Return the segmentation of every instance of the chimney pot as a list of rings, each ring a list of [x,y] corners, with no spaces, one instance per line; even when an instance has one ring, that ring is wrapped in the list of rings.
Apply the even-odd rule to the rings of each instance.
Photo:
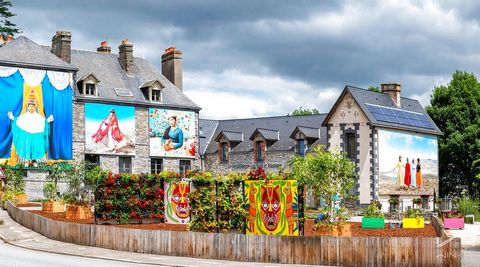
[[[102,53],[110,54],[111,52],[111,47],[109,46],[107,41],[103,41],[100,43],[100,47],[97,48],[97,52]]]
[[[72,62],[71,61],[71,33],[67,31],[57,31],[55,35],[52,38],[52,45],[51,52],[64,61],[68,63]]]
[[[401,84],[397,83],[385,83],[381,84],[381,92],[389,95],[394,103],[395,103],[397,107],[401,107]]]
[[[119,61],[121,65],[125,72],[130,73],[133,71],[133,44],[129,43],[128,39],[124,39],[119,47]]]
[[[183,90],[182,66],[182,57],[183,53],[179,50],[172,46],[165,49],[165,53],[161,56],[162,70],[162,74],[179,89]]]

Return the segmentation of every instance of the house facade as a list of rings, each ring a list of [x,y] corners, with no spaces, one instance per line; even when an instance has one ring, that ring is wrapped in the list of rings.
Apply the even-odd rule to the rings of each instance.
[[[200,108],[182,92],[182,52],[172,47],[167,49],[162,56],[162,72],[157,71],[146,59],[134,56],[132,43],[124,39],[118,48],[118,53],[113,53],[107,42],[102,42],[95,52],[71,49],[72,37],[71,32],[59,31],[53,36],[51,46],[41,46],[26,37],[21,37],[4,44],[0,49],[0,65],[3,72],[2,77],[15,79],[15,70],[20,69],[18,79],[27,85],[8,83],[0,84],[2,88],[22,91],[21,85],[25,87],[23,97],[19,94],[17,103],[12,104],[6,99],[4,109],[12,109],[15,116],[23,113],[22,105],[26,106],[30,102],[47,103],[43,106],[37,104],[36,109],[45,119],[51,114],[55,115],[47,125],[50,130],[49,149],[44,156],[15,163],[11,156],[14,147],[9,124],[3,134],[9,136],[0,149],[3,149],[1,161],[27,170],[27,180],[44,180],[48,173],[48,165],[53,162],[62,163],[87,161],[113,172],[142,173],[158,172],[162,170],[171,170],[180,172],[200,166],[198,130],[198,115]],[[31,86],[36,88],[30,92],[26,89],[28,84],[25,72],[31,76],[38,72],[46,72],[49,77]],[[46,94],[46,88],[55,82],[66,88]],[[7,110],[1,110],[0,118],[7,117]],[[63,132],[70,134],[54,140]],[[62,156],[54,156],[57,149]],[[49,106],[48,101],[58,104]],[[61,98],[62,94],[71,97]]]
[[[358,175],[353,192],[359,196],[359,205],[367,205],[374,199],[381,201],[384,212],[389,209],[389,199],[398,199],[401,208],[413,206],[412,199],[421,198],[425,208],[433,208],[433,195],[438,193],[438,137],[442,133],[425,111],[418,101],[401,97],[401,84],[381,84],[381,93],[374,92],[356,87],[346,86],[324,121],[322,125],[327,128],[327,146],[329,150],[343,151],[355,162]]]

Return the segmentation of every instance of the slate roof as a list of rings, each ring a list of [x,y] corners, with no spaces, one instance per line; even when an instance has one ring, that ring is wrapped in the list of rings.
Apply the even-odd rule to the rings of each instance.
[[[90,72],[100,81],[97,85],[98,93],[98,99],[112,100],[118,102],[126,103],[143,104],[151,106],[187,108],[197,110],[201,109],[197,105],[160,73],[145,59],[137,57],[133,58],[134,67],[132,73],[128,74],[122,69],[118,59],[118,54],[111,54],[71,49],[71,64],[79,68],[77,77],[82,77]],[[157,79],[164,87],[162,90],[163,98],[163,103],[157,103],[146,100],[140,89],[142,85],[154,82]],[[118,96],[114,88],[125,89],[130,89],[133,95],[132,97]],[[92,97],[83,97],[91,101]],[[83,98],[82,95],[77,98]]]
[[[397,107],[388,94],[373,92],[368,90],[352,86],[346,86],[339,98],[332,108],[322,125],[326,126],[331,115],[332,115],[340,101],[342,100],[344,95],[348,92],[350,93],[356,102],[367,117],[374,126],[383,126],[389,128],[412,131],[417,132],[438,135],[442,135],[442,132],[429,116],[421,105],[417,100],[401,97],[401,107]],[[402,109],[402,110],[416,112],[426,115],[434,127],[432,130],[428,129],[380,121],[376,120],[365,104],[372,104],[386,107]]]
[[[244,137],[242,132],[223,131],[222,131],[223,132],[219,133],[215,139],[215,141],[218,141],[218,139],[222,134],[228,141],[233,142],[240,142],[244,141]]]
[[[311,147],[321,144],[326,145],[327,139],[326,127],[320,127],[327,114],[322,114],[318,115],[298,116],[287,116],[269,117],[223,120],[211,120],[199,119],[200,128],[207,136],[200,139],[200,146],[202,155],[217,152],[218,148],[214,139],[223,131],[238,132],[242,132],[245,137],[250,137],[258,128],[265,129],[278,130],[278,135],[276,134],[275,138],[279,136],[279,140],[273,143],[268,149],[270,151],[286,151],[293,150],[296,144],[294,140],[289,137],[297,126],[303,126],[308,125],[320,128],[321,134],[321,138],[315,141]],[[239,143],[231,152],[251,152],[253,148],[250,140],[245,140]],[[210,136],[206,134],[211,132]],[[211,141],[206,142],[207,139]]]
[[[28,38],[20,35],[19,37],[8,43],[0,47],[0,65],[8,65],[22,67],[27,67],[58,70],[69,71],[73,71],[78,69],[72,65],[65,62],[50,52],[50,48],[47,49],[37,44]]]
[[[254,140],[254,139],[257,134],[260,134],[265,140],[270,141],[278,141],[279,139],[279,131],[277,130],[271,129],[257,128],[252,135],[251,134],[250,140]]]
[[[308,139],[316,139],[320,138],[320,133],[319,128],[308,127],[304,126],[298,126],[292,133],[292,134],[290,137],[292,138],[295,132],[299,131]]]

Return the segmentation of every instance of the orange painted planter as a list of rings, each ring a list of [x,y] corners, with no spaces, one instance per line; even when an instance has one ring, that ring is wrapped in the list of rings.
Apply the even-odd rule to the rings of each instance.
[[[65,205],[58,202],[53,202],[54,201],[50,202],[46,202],[42,203],[42,211],[47,212],[64,212],[65,210]]]
[[[320,236],[339,236],[339,230],[338,226],[334,225],[322,225],[316,228],[315,235]]]
[[[67,205],[66,208],[65,218],[68,219],[89,219],[93,217],[91,212],[90,207],[86,206],[70,205]]]
[[[15,195],[15,203],[18,205],[26,204],[28,203],[27,196],[25,193],[21,193],[23,194],[19,194]]]
[[[342,224],[338,225],[339,232],[339,236],[346,237],[350,237],[352,236],[351,229],[351,225],[347,223],[348,224]]]

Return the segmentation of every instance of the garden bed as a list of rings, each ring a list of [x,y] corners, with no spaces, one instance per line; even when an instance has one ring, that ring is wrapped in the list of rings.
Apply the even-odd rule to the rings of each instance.
[[[108,226],[125,228],[138,229],[158,230],[181,231],[187,231],[187,225],[183,224],[177,224],[155,223],[150,224],[131,224],[117,225],[119,224],[105,225]],[[94,224],[94,218],[86,219],[65,219],[65,212],[52,213],[48,212],[44,212],[40,210],[35,210],[33,211],[28,211],[33,213],[53,220],[67,222],[83,224]]]
[[[361,229],[361,222],[349,222],[351,225],[351,229],[352,237],[373,237],[371,236],[380,237],[438,237],[437,232],[432,224],[425,224],[425,228],[417,229],[406,229],[400,228],[390,229],[390,226],[387,222],[384,229]],[[305,222],[305,228],[304,232],[305,236],[314,236],[315,232],[313,231],[314,221],[313,219],[307,219]]]

